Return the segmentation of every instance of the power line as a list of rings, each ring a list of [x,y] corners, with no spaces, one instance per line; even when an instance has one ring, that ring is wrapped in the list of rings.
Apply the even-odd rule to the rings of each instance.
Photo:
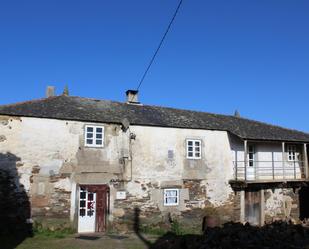
[[[142,77],[136,90],[139,90],[153,62],[161,47],[166,36],[169,31],[174,20],[178,12],[183,1],[184,0],[180,0],[179,4],[178,5],[170,22],[159,44],[157,48],[148,65]]]

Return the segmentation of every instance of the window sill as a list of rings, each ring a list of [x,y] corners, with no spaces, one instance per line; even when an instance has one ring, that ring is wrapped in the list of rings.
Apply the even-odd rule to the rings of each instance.
[[[102,146],[90,145],[89,145],[84,145],[85,148],[104,148],[103,144]]]

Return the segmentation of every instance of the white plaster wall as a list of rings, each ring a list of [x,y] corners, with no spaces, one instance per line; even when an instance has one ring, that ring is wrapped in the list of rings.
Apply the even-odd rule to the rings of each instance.
[[[211,203],[215,205],[220,205],[228,200],[229,196],[232,192],[228,182],[233,176],[232,156],[227,132],[223,131],[167,128],[154,127],[132,126],[130,131],[137,135],[135,141],[132,141],[132,148],[133,154],[132,158],[133,168],[133,180],[141,181],[139,180],[154,182],[161,186],[166,186],[165,182],[169,182],[170,186],[178,185],[179,180],[186,179],[202,179],[202,184],[207,185],[207,191],[206,195]],[[186,159],[186,139],[200,139],[202,142],[202,159],[198,160]],[[128,184],[128,191],[143,197],[144,193],[138,184]],[[174,160],[168,160],[168,150],[174,150]]]
[[[119,165],[119,159],[122,147],[127,146],[128,142],[122,137],[127,135],[113,127],[102,124],[99,124],[106,126],[106,143],[104,148],[84,148],[84,127],[85,123],[81,122],[60,120],[23,117],[21,118],[10,118],[8,124],[4,125],[0,125],[0,135],[4,135],[7,140],[0,142],[0,153],[5,154],[9,152],[20,158],[18,167],[18,171],[21,183],[24,184],[25,190],[29,192],[30,186],[30,177],[34,168],[38,166],[40,170],[38,175],[42,177],[49,177],[53,175],[57,175],[64,164],[69,164],[73,165],[73,169],[79,163],[77,155],[82,148],[83,152],[82,156],[87,165],[98,164],[104,172],[105,162],[109,162],[113,165]],[[61,188],[65,190],[71,189],[70,180],[64,180],[54,184],[56,188]],[[91,160],[90,155],[96,153],[96,160]],[[115,135],[111,135],[112,131]]]
[[[40,179],[47,178],[58,173],[66,165],[72,165],[73,174],[70,178],[62,179],[57,182],[51,183],[53,188],[68,191],[72,190],[75,197],[74,166],[80,164],[81,168],[93,165],[87,172],[93,176],[99,176],[90,183],[108,183],[110,179],[104,179],[97,173],[97,169],[105,169],[106,163],[110,164],[110,168],[106,168],[106,171],[102,170],[102,174],[109,173],[108,178],[112,175],[109,170],[114,167],[123,167],[126,174],[125,179],[130,180],[132,161],[132,174],[133,178],[126,186],[128,192],[138,198],[148,197],[152,188],[174,186],[182,186],[182,179],[196,179],[201,180],[201,186],[206,186],[206,199],[215,206],[219,206],[225,203],[233,192],[228,181],[234,178],[233,160],[237,159],[243,162],[243,143],[238,139],[233,139],[224,131],[218,131],[137,126],[131,126],[127,132],[123,132],[117,125],[100,124],[105,126],[105,139],[104,148],[84,148],[84,122],[32,118],[22,117],[24,118],[11,118],[7,124],[0,124],[0,132],[6,139],[0,143],[0,154],[9,152],[21,158],[18,170],[20,181],[25,187],[26,191],[30,191],[30,177],[34,168],[38,166]],[[262,144],[256,144],[256,160],[271,161],[271,152],[273,152],[275,160],[281,161],[281,144],[266,145]],[[202,143],[202,160],[186,159],[186,139],[200,139]],[[135,133],[136,139],[131,141],[132,159],[128,138],[130,133]],[[123,156],[128,158],[123,166],[119,161]],[[173,151],[173,158],[168,158],[168,150]],[[91,169],[95,170],[91,174]]]
[[[284,159],[284,170],[282,162],[283,161],[282,150],[282,143],[252,143],[255,148],[255,167],[258,168],[255,172],[256,173],[255,180],[272,180],[272,166],[274,169],[275,179],[293,179],[295,175],[297,179],[301,178],[301,165],[296,162],[295,165],[295,173],[294,170],[294,162],[288,162],[286,152]],[[234,166],[237,159],[239,168],[238,174],[243,176],[244,166],[244,148],[243,141],[239,140],[233,139],[231,143]],[[274,160],[274,163],[271,161]]]
[[[47,177],[58,173],[62,165],[65,160],[74,160],[76,152],[78,148],[78,135],[74,134],[70,132],[70,127],[80,125],[75,122],[71,122],[67,126],[66,122],[62,121],[48,119],[26,118],[12,118],[7,125],[0,127],[0,133],[6,137],[6,140],[0,143],[0,153],[4,154],[8,152],[13,154],[20,158],[20,165],[18,168],[18,172],[20,176],[20,181],[24,186],[26,191],[30,190],[30,178],[34,166],[40,167],[40,175]]]

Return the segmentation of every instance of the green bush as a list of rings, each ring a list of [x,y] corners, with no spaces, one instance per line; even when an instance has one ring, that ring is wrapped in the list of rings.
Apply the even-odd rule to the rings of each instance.
[[[184,229],[183,228],[178,221],[178,219],[177,221],[176,219],[172,221],[171,224],[171,232],[172,232],[177,235],[184,235],[185,233]]]

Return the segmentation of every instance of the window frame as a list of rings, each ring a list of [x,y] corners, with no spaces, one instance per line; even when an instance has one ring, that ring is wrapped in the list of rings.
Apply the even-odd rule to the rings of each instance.
[[[189,159],[198,160],[202,158],[202,140],[200,139],[186,139],[186,158]],[[196,147],[195,142],[199,142],[199,146],[197,146]],[[193,156],[189,156],[189,152],[192,152],[193,154]],[[189,146],[189,142],[192,142],[192,146]],[[189,151],[189,147],[192,147],[192,151]],[[199,148],[199,151],[196,151],[196,148]],[[199,153],[199,156],[196,156],[196,153]]]
[[[250,167],[254,167],[255,165],[255,145],[251,145],[253,144],[249,145],[248,146],[248,154],[247,152],[248,159],[248,166]],[[249,157],[252,156],[252,158]]]
[[[163,194],[163,206],[179,206],[180,200],[179,202],[180,196],[180,189],[176,188],[165,188]],[[166,195],[167,191],[176,191],[177,195],[176,193],[176,196],[171,196],[167,197],[168,198],[174,198],[176,197],[177,199],[176,198],[177,202],[175,203],[168,203],[166,202]]]
[[[104,126],[100,125],[85,125],[84,128],[84,146],[87,147],[93,147],[100,148],[104,147]],[[96,138],[97,133],[96,129],[98,128],[102,128],[102,137],[103,138],[99,139]],[[93,137],[91,138],[87,138],[87,134],[91,132],[89,132],[86,130],[89,128],[93,128],[93,133],[92,131]],[[93,141],[93,143],[92,144],[88,144],[87,141],[87,139],[92,139]],[[102,142],[102,144],[96,144],[97,139],[98,140],[101,140]]]
[[[297,158],[297,149],[296,145],[287,145],[287,156],[288,162],[293,162],[298,161]],[[291,160],[290,158],[291,156]]]

